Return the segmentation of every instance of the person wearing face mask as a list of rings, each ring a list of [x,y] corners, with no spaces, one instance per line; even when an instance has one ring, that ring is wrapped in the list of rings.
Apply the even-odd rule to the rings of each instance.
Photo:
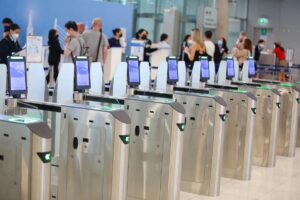
[[[121,44],[120,39],[123,35],[121,29],[119,28],[117,28],[112,31],[114,36],[115,37],[113,37],[108,40],[110,48],[111,47],[122,47]]]
[[[265,45],[265,41],[261,39],[261,41],[260,39],[255,47],[254,59],[257,63],[259,61],[261,53],[264,49]]]
[[[7,57],[10,56],[11,56],[18,52],[22,50],[22,49],[19,44],[18,40],[20,32],[20,28],[19,25],[15,24],[12,24],[10,27],[9,33],[6,37],[1,40],[0,45],[0,63],[7,64]]]
[[[67,36],[65,39],[64,59],[64,62],[67,63],[73,63],[74,56],[75,57],[84,55],[85,48],[85,44],[84,41],[81,36],[78,32],[78,28],[76,22],[74,21],[68,21],[65,25],[65,27],[67,31]]]
[[[184,39],[181,46],[181,52],[180,56],[181,60],[183,60],[188,68],[191,68],[191,62],[188,57],[188,56],[184,51],[184,49],[187,47],[188,48],[192,47],[192,38],[190,34],[188,34],[184,36]]]
[[[151,53],[157,50],[157,48],[151,48],[152,42],[148,37],[149,33],[144,29],[139,29],[137,33],[136,34],[136,39],[142,41],[144,41],[145,48],[144,51],[144,57],[143,61],[147,61],[149,62],[150,57]]]
[[[56,29],[52,29],[49,31],[48,38],[49,52],[48,61],[49,65],[53,67],[54,75],[54,79],[56,83],[59,71],[59,64],[61,59],[61,55],[65,52],[64,51],[61,47],[58,37],[59,37],[58,33]],[[50,80],[50,73],[46,76],[47,82],[48,84]]]
[[[225,56],[227,55],[229,50],[227,46],[227,42],[225,38],[224,37],[220,37],[218,41],[215,45],[214,61],[215,63],[215,73],[217,74],[218,72],[220,63]]]

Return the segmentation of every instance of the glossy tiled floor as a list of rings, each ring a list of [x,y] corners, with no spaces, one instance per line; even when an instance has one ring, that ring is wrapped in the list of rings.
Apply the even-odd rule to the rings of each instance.
[[[181,200],[300,200],[300,148],[298,148],[296,152],[296,157],[294,158],[281,157],[277,156],[277,162],[275,168],[265,168],[261,167],[253,166],[252,171],[252,177],[251,181],[241,181],[230,179],[222,178],[221,187],[221,195],[218,197],[212,197],[200,196],[192,194],[181,192]]]

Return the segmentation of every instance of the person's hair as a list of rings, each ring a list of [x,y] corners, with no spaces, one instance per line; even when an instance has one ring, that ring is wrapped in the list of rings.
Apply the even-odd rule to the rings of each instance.
[[[160,40],[161,42],[166,40],[167,38],[168,40],[168,35],[166,33],[162,33],[160,37]]]
[[[120,28],[116,28],[112,30],[114,36],[117,36],[115,35],[121,31],[121,29]]]
[[[9,18],[5,18],[2,20],[2,24],[6,24],[5,23],[9,24],[13,24],[13,21]]]
[[[261,38],[258,42],[258,44],[259,44],[266,42],[262,39]]]
[[[92,26],[95,26],[97,24],[102,25],[102,19],[100,18],[94,18],[92,22]]]
[[[247,32],[243,31],[239,34],[242,36],[247,37],[248,36]]]
[[[244,49],[245,49],[249,50],[252,55],[252,47],[253,49],[252,45],[252,41],[251,40],[247,38],[246,40],[245,38],[244,45]]]
[[[192,40],[196,43],[200,45],[204,42],[203,41],[200,29],[196,28],[194,30],[193,28],[192,39]]]
[[[187,42],[188,38],[192,36],[189,34],[188,34],[184,36],[184,40],[182,41]]]
[[[223,47],[227,47],[227,40],[223,37],[221,37],[221,39],[223,42]]]
[[[65,28],[69,30],[70,29],[72,29],[77,32],[78,30],[77,23],[74,21],[69,21],[65,24]]]
[[[205,32],[205,36],[207,39],[211,39],[213,34],[211,31],[207,31]]]
[[[48,35],[48,40],[50,41],[55,39],[56,37],[57,30],[55,29],[50,29]]]
[[[18,24],[14,24],[14,23],[10,25],[10,30],[14,31],[15,30],[20,29],[20,26]]]
[[[137,38],[135,39],[139,39],[139,35],[143,32],[146,31],[146,30],[142,28],[143,29],[139,29],[136,33],[135,37]]]
[[[275,48],[280,48],[283,52],[285,50],[282,46],[280,42],[274,42]]]

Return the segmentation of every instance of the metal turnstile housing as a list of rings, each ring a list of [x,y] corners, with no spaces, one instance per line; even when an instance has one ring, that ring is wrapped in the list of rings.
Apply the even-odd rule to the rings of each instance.
[[[295,155],[297,137],[298,127],[298,122],[299,104],[297,100],[300,96],[300,89],[290,83],[282,83],[274,81],[264,80],[253,80],[258,83],[263,84],[278,90],[281,95],[281,107],[279,116],[279,120],[277,144],[277,155],[292,157],[296,156]]]
[[[257,86],[245,83],[233,83],[234,85],[238,85],[239,88],[244,89],[251,92],[256,96],[257,100],[257,104],[255,125],[255,129],[253,149],[253,159],[252,161],[254,165],[265,167],[275,167],[276,161],[276,151],[279,119],[280,113],[281,95],[278,90],[258,85]]]
[[[7,200],[49,200],[50,196],[50,167],[51,155],[51,132],[48,126],[44,123],[40,122],[40,120],[20,117],[0,116],[0,194],[0,199]]]
[[[192,93],[182,92],[175,92],[174,97],[176,101],[182,104],[186,111],[186,127],[184,135],[183,156],[181,189],[186,192],[204,195],[217,196],[220,194],[220,186],[222,166],[222,161],[224,137],[224,126],[226,118],[226,103],[221,97],[210,95]]]
[[[95,200],[126,200],[127,179],[129,139],[130,129],[130,119],[126,112],[118,107],[115,108],[114,105],[100,106],[93,108],[82,105],[79,105],[70,107],[66,106],[62,107],[61,138],[60,149],[59,166],[58,199],[69,200],[80,200],[84,199]]]
[[[256,104],[256,97],[252,93],[245,91],[240,90],[222,89],[210,89],[211,93],[219,96],[223,98],[227,104],[227,111],[228,119],[225,125],[224,143],[223,164],[222,173],[223,177],[245,180],[250,180],[251,176],[252,157],[253,141],[254,132],[255,128]]]
[[[128,192],[127,195],[127,200],[180,200],[180,186],[183,144],[183,130],[185,126],[185,111],[182,105],[170,99],[157,98],[144,96],[133,96],[125,99],[125,108],[132,120],[131,127],[132,133],[129,148]]]

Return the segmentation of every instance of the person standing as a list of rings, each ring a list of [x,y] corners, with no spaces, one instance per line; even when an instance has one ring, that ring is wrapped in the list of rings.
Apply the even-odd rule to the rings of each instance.
[[[219,67],[222,60],[228,52],[229,50],[227,46],[227,42],[225,38],[224,37],[220,37],[218,41],[215,45],[214,61],[215,63],[215,71],[217,75],[219,68]]]
[[[67,36],[65,40],[64,58],[64,62],[67,63],[71,63],[74,61],[74,57],[83,55],[84,49],[85,47],[84,42],[81,36],[78,32],[78,28],[76,22],[74,21],[68,21],[65,25],[66,30],[67,28]]]
[[[199,57],[202,56],[207,56],[205,48],[205,46],[202,39],[200,30],[197,28],[195,29],[193,29],[192,36],[192,46],[190,47],[186,47],[184,51],[187,55],[191,63],[192,68],[195,61],[199,60]]]
[[[110,48],[111,47],[122,47],[120,40],[120,39],[123,35],[121,29],[119,28],[117,28],[112,31],[114,36],[115,37],[113,37],[108,40]]]
[[[18,52],[22,50],[18,41],[20,32],[20,28],[19,25],[15,24],[10,25],[9,34],[1,40],[0,45],[0,63],[5,64],[7,64],[7,57],[10,56],[11,56]]]
[[[3,38],[5,38],[8,34],[9,36],[10,27],[13,23],[13,21],[9,18],[4,18],[2,22],[3,28],[4,30],[3,34]]]
[[[210,31],[206,31],[205,34],[205,38],[204,43],[206,51],[206,52],[209,56],[209,60],[213,60],[214,55],[215,51],[215,45],[212,41],[211,38],[212,40],[213,33]]]
[[[285,50],[282,46],[280,42],[275,42],[274,45],[275,48],[274,48],[273,52],[276,56],[277,61],[277,65],[280,67],[280,71],[278,75],[278,80],[281,81],[286,81],[288,78],[289,77],[285,74],[284,69],[288,64],[286,60]]]
[[[59,65],[61,58],[61,56],[64,52],[64,50],[62,49],[58,39],[59,37],[58,33],[56,29],[52,29],[49,31],[48,38],[49,52],[48,61],[49,65],[53,67],[54,75],[54,81],[56,82],[59,72]],[[48,84],[50,81],[50,71],[46,78]]]
[[[251,40],[247,38],[247,40],[246,38],[243,44],[243,47],[239,49],[237,49],[233,55],[238,61],[239,62],[239,66],[240,70],[242,70],[244,62],[252,55],[252,42]]]
[[[186,53],[184,51],[187,46],[188,48],[191,47],[193,42],[192,43],[192,38],[190,34],[187,35],[186,36],[185,34],[184,39],[181,46],[180,59],[184,61],[186,65],[186,67],[191,68],[191,62],[188,57]]]
[[[257,63],[259,61],[261,53],[263,50],[265,46],[265,44],[264,46],[265,41],[261,39],[261,41],[260,39],[255,47],[254,59]]]
[[[99,18],[95,18],[92,23],[92,30],[84,32],[82,36],[85,42],[87,49],[87,55],[92,58],[93,63],[94,62],[100,62],[102,65],[105,64],[109,45],[106,35],[102,33],[102,20]]]

